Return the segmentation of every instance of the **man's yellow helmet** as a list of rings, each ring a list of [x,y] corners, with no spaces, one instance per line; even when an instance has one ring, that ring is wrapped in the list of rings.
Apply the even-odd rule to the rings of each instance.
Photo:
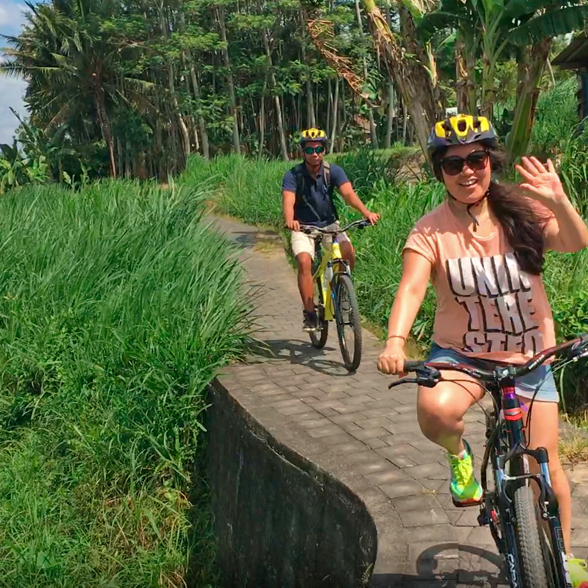
[[[327,137],[326,132],[322,130],[317,128],[310,128],[302,131],[300,140],[300,144],[303,145],[308,142],[320,142],[327,143]]]

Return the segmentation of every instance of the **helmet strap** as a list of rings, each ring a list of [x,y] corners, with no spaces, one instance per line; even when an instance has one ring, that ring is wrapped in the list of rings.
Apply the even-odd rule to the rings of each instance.
[[[477,232],[477,228],[480,224],[478,220],[471,212],[471,208],[477,206],[483,202],[489,195],[490,190],[489,188],[481,199],[466,206],[467,215],[468,214],[472,220],[473,224],[473,232]],[[448,190],[447,193],[454,201],[459,202]]]

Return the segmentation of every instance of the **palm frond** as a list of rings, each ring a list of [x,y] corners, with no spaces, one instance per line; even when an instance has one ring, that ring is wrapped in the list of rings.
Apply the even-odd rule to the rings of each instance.
[[[47,130],[58,124],[60,124],[70,115],[72,111],[71,107],[73,103],[77,100],[79,96],[75,96],[67,100],[59,110],[49,122],[47,126]]]
[[[534,17],[524,24],[511,30],[507,37],[509,42],[514,44],[523,45],[536,42],[546,38],[551,38],[583,29],[588,20],[588,5],[577,5],[561,8],[547,12]]]

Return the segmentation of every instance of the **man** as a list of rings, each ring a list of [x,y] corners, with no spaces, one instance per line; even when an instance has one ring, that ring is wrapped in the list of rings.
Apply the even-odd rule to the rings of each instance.
[[[333,199],[333,193],[336,186],[347,204],[358,211],[374,225],[379,219],[379,215],[368,210],[355,193],[351,183],[338,165],[323,163],[327,140],[325,132],[314,127],[302,132],[300,144],[303,151],[304,161],[287,172],[283,180],[283,210],[286,226],[293,231],[292,238],[292,249],[297,261],[298,269],[298,285],[304,308],[303,330],[308,331],[316,330],[318,324],[313,297],[312,261],[315,254],[315,242],[310,236],[300,231],[300,225],[308,225],[322,228],[337,223],[337,214]],[[343,256],[352,269],[355,261],[355,252],[346,234],[341,234],[337,238]]]

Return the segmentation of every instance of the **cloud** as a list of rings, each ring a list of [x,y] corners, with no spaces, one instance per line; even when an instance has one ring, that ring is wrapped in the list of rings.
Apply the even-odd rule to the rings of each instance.
[[[28,8],[23,3],[12,0],[0,0],[0,33],[7,35],[16,35],[20,30],[22,25],[25,21],[24,11]]]
[[[19,125],[18,121],[14,115],[10,110],[11,107],[22,116],[28,115],[22,99],[26,88],[26,83],[22,80],[0,76],[0,143],[11,143],[14,132]]]
[[[22,116],[27,115],[22,98],[26,89],[26,82],[18,79],[5,77],[0,75],[0,143],[11,143],[14,132],[18,126],[19,122],[10,110],[10,106]],[[11,36],[18,35],[25,20],[25,12],[27,8],[23,1],[13,0],[0,0],[0,34]],[[0,37],[0,46],[5,42]]]

